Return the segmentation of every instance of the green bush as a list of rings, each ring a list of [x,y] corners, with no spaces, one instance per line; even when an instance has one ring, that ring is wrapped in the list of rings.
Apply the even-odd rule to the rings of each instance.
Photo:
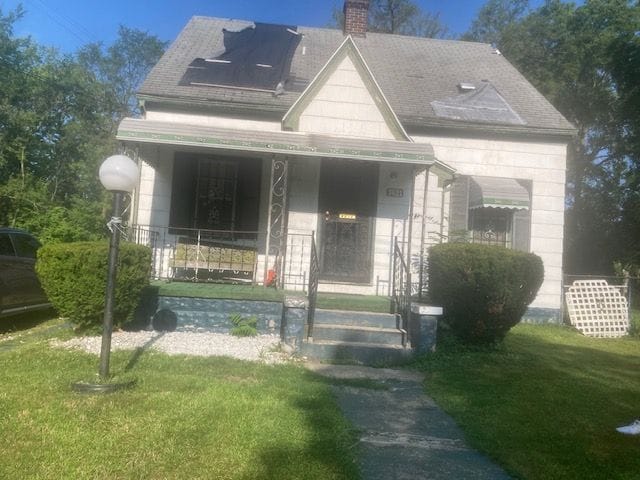
[[[67,318],[81,330],[88,329],[101,325],[104,313],[109,246],[107,242],[79,242],[46,245],[38,251],[36,270],[47,296],[61,316]],[[114,305],[114,326],[121,326],[131,315],[139,301],[142,290],[148,285],[151,265],[151,253],[148,247],[124,242],[120,244]]]
[[[241,337],[256,336],[258,332],[257,331],[257,318],[254,316],[247,317],[243,317],[239,314],[235,314],[230,317],[230,320],[233,326],[230,331],[230,334],[236,336]]]
[[[536,255],[499,247],[473,244],[450,243],[433,246],[429,254],[429,291],[431,300],[444,308],[443,320],[456,336],[466,343],[487,344],[501,341],[509,330],[520,321],[528,305],[533,301],[543,280],[544,272],[542,260]]]

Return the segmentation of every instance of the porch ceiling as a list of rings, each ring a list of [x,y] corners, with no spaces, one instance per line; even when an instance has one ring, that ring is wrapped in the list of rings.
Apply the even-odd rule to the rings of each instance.
[[[290,156],[315,157],[313,156],[366,160],[387,163],[400,163],[430,166],[440,175],[449,176],[453,174],[454,169],[435,159],[433,149],[430,144],[388,140],[378,140],[331,136],[293,132],[234,129],[156,121],[141,119],[125,118],[119,126],[116,138],[122,141],[199,147],[215,149],[280,154]]]

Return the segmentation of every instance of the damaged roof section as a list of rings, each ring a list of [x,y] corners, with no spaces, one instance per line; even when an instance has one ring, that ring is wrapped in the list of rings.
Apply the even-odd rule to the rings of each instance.
[[[526,123],[514,110],[500,94],[491,83],[484,81],[474,88],[470,88],[470,83],[459,84],[459,88],[465,93],[441,100],[432,101],[431,104],[436,116],[449,119],[476,122],[499,123],[517,125],[525,125]]]
[[[292,58],[301,39],[296,27],[291,26],[257,23],[239,31],[222,30],[223,35],[224,51],[211,58],[197,58],[192,61],[180,81],[180,85],[193,85],[222,87],[266,91],[277,93],[281,92],[290,73]]]

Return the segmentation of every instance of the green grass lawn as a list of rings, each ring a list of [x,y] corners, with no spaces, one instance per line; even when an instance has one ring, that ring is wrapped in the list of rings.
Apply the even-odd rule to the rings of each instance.
[[[279,302],[283,300],[285,295],[291,295],[304,296],[303,292],[291,292],[255,285],[238,284],[240,285],[208,283],[176,282],[153,281],[151,286],[157,289],[158,295],[167,296],[174,296],[244,300],[271,301]],[[383,313],[389,313],[390,307],[390,301],[388,297],[368,295],[354,295],[334,293],[327,293],[319,292],[317,302],[317,308],[376,312]]]
[[[473,446],[485,452],[519,479],[640,479],[640,436],[624,436],[614,429],[640,417],[640,340],[631,338],[621,339],[589,339],[568,328],[545,326],[520,325],[513,329],[501,347],[494,351],[470,350],[441,346],[438,353],[423,359],[418,365],[426,374],[426,389],[436,402],[454,417]]]
[[[89,395],[71,392],[70,385],[74,381],[91,379],[97,369],[98,357],[76,351],[69,351],[49,347],[48,337],[67,333],[45,330],[54,323],[49,321],[45,326],[0,337],[0,479],[40,478],[45,479],[350,479],[359,476],[354,461],[354,435],[340,414],[327,382],[295,365],[269,366],[224,358],[203,358],[167,355],[153,352],[114,352],[110,371],[122,379],[136,378],[136,388],[107,395]]]

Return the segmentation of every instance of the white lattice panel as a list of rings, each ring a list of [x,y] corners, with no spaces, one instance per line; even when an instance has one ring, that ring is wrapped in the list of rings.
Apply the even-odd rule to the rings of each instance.
[[[567,308],[571,323],[575,327],[585,335],[595,337],[618,337],[626,335],[629,329],[627,299],[622,295],[620,287],[609,285],[606,280],[576,280],[567,290],[565,296]]]

